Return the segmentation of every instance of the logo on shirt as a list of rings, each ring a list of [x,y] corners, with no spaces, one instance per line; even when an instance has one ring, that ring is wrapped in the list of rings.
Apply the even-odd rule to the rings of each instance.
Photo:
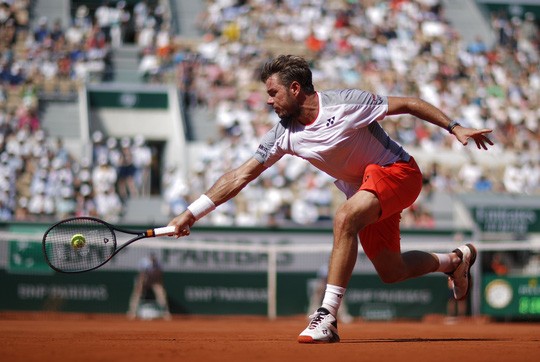
[[[328,119],[327,118],[326,126],[329,127],[333,125],[335,121],[335,116],[332,117]]]
[[[269,148],[266,147],[261,144],[258,148],[256,152],[256,154],[260,155],[261,157],[265,158],[269,151]]]

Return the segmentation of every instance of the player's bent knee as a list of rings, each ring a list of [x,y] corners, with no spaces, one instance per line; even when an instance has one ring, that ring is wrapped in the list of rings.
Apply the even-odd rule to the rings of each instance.
[[[404,279],[402,275],[396,273],[382,274],[379,273],[379,276],[382,281],[386,284],[391,284],[399,282],[403,280]]]
[[[395,268],[389,267],[385,265],[384,267],[380,268],[375,265],[378,274],[380,278],[384,283],[389,284],[397,283],[406,279],[405,275],[401,270],[400,268]]]
[[[337,232],[348,233],[352,235],[356,235],[360,230],[363,226],[358,222],[345,210],[338,210],[334,216],[333,225],[334,231]]]

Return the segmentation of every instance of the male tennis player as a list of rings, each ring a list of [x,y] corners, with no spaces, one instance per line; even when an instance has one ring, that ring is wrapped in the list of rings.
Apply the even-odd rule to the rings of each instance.
[[[268,96],[267,102],[281,119],[263,138],[255,154],[241,166],[222,175],[208,191],[190,205],[185,212],[171,220],[169,224],[177,227],[177,236],[188,235],[193,224],[216,207],[237,195],[245,186],[286,154],[298,156],[335,178],[337,187],[346,194],[347,200],[337,209],[333,222],[334,238],[328,273],[327,285],[321,308],[314,313],[308,326],[298,337],[299,343],[327,343],[339,341],[336,316],[357,259],[358,239],[381,279],[388,284],[435,272],[447,273],[452,280],[455,298],[459,300],[467,296],[470,286],[470,270],[476,258],[476,250],[472,244],[463,245],[447,255],[418,251],[400,252],[400,212],[411,205],[419,195],[422,184],[421,172],[414,159],[384,131],[379,122],[387,116],[409,114],[448,130],[465,146],[471,138],[475,141],[478,148],[487,150],[487,144],[494,145],[487,136],[492,130],[467,128],[452,120],[436,107],[420,99],[412,97],[390,97],[372,94],[363,90],[349,89],[316,92],[312,83],[312,73],[307,62],[299,56],[282,55],[264,65],[260,80],[265,83]]]

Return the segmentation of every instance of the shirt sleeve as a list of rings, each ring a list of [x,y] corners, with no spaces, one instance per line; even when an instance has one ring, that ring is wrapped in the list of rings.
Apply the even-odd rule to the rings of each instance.
[[[364,127],[375,121],[380,121],[386,116],[388,109],[388,98],[385,96],[374,94],[366,91],[355,89],[347,89],[342,91],[341,90],[341,95],[348,105],[350,114],[352,115],[357,127]]]
[[[270,167],[280,159],[282,158],[285,152],[281,146],[280,148],[280,142],[286,130],[284,125],[284,121],[282,121],[277,124],[269,131],[264,135],[259,145],[257,150],[254,155],[254,158],[266,167]]]

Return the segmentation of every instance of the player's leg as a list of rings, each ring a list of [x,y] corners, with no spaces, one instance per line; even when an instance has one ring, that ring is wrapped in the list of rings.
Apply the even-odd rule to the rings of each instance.
[[[364,251],[373,264],[382,281],[389,283],[393,283],[417,277],[433,272],[440,272],[448,274],[452,280],[455,298],[459,300],[466,297],[470,288],[470,270],[476,259],[476,251],[473,245],[469,244],[463,245],[448,253],[432,253],[416,250],[401,253],[400,247],[399,214],[395,214],[368,226],[360,231],[360,238]]]
[[[387,249],[394,252],[388,256],[389,265],[379,273],[386,278],[401,278],[403,275],[425,273],[434,268],[434,259],[428,254],[414,255],[405,255],[405,260],[401,257],[399,244],[400,240],[399,224],[401,211],[412,204],[419,195],[422,185],[422,175],[416,163],[412,157],[408,162],[399,162],[386,166],[370,165],[366,168],[360,190],[346,201],[337,211],[334,220],[334,242],[329,269],[327,290],[323,304],[335,316],[345,289],[348,284],[357,259],[358,247],[358,235],[360,230],[360,238],[365,249],[364,238],[367,239],[368,247],[372,252],[367,255],[372,259],[381,251]],[[386,243],[381,244],[380,239],[384,239]]]
[[[402,253],[400,247],[400,214],[397,213],[388,217],[373,224],[367,226],[363,229],[359,233],[362,246],[364,251],[373,264],[381,280],[386,283],[393,283],[420,276],[428,273],[435,272],[439,267],[439,262],[437,258],[434,254],[422,251],[409,251]]]
[[[329,265],[327,283],[321,307],[315,313],[310,316],[310,321],[307,328],[299,334],[298,341],[302,343],[328,343],[340,341],[337,331],[337,316],[340,306],[357,259],[358,251],[358,231],[367,224],[376,221],[380,213],[380,206],[377,198],[373,193],[366,191],[359,191],[338,209],[334,218],[334,242]]]
[[[333,222],[334,238],[330,260],[327,281],[328,284],[346,287],[348,284],[358,256],[358,232],[368,225],[377,221],[381,212],[381,207],[378,198],[372,192],[361,190],[337,209]]]

